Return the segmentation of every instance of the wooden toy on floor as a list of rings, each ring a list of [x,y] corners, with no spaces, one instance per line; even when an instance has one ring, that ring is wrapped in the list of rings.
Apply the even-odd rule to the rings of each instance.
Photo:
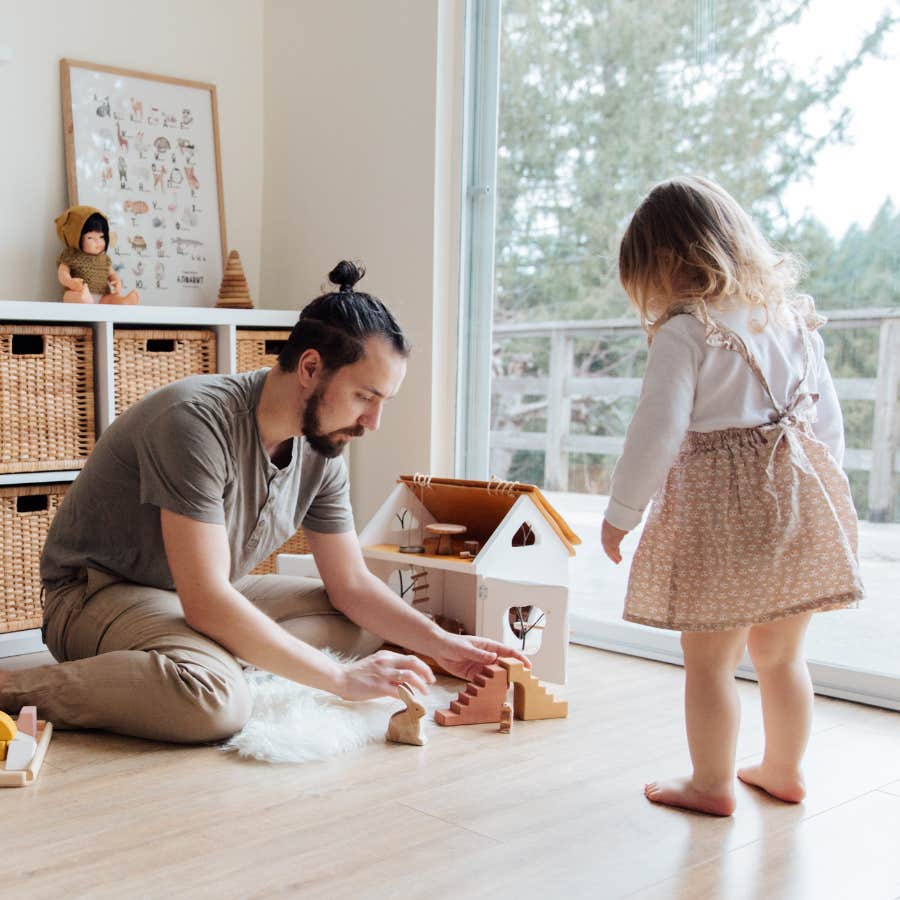
[[[511,731],[513,716],[513,710],[512,705],[508,702],[504,702],[501,707],[499,728],[499,732],[505,734],[509,734]]]
[[[35,738],[37,737],[37,712],[35,706],[26,706],[21,708],[16,724],[19,731],[23,731]]]
[[[449,710],[436,711],[434,716],[437,723],[445,726],[478,724],[499,722],[501,707],[506,697],[508,686],[507,672],[499,665],[484,666],[481,674],[476,676],[459,694],[456,700],[451,701]]]
[[[437,723],[444,726],[489,723],[502,723],[503,707],[508,706],[507,695],[509,688],[513,688],[513,700],[512,707],[515,719],[532,720],[567,717],[568,705],[566,701],[556,700],[519,660],[511,658],[499,658],[496,664],[488,666],[451,702],[449,710],[435,712],[434,718]]]
[[[0,746],[6,741],[6,759],[0,769],[0,787],[23,787],[31,784],[37,779],[49,745],[53,729],[51,723],[36,718],[36,709],[32,707],[24,707],[20,713],[18,721],[14,722],[8,715],[0,712]],[[3,735],[11,732],[13,736],[8,741]]]
[[[8,742],[12,740],[16,736],[18,729],[16,723],[9,715],[4,712],[0,711],[0,740]]]
[[[418,746],[423,746],[426,742],[426,738],[422,730],[422,720],[425,714],[425,707],[416,701],[411,689],[406,684],[399,684],[398,689],[399,697],[405,702],[406,708],[394,713],[390,718],[386,737],[387,741]]]
[[[515,717],[522,720],[531,720],[568,717],[568,702],[556,700],[537,679],[526,669],[521,661],[513,658],[500,658],[497,663],[508,671],[509,682],[514,688],[514,704]]]
[[[5,770],[10,771],[22,771],[29,765],[35,754],[37,747],[36,739],[30,734],[20,729],[15,738],[8,743],[5,764]]]

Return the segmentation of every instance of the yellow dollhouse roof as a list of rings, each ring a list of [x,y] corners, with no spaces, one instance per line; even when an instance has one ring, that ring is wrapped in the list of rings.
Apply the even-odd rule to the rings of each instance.
[[[404,475],[397,479],[410,489],[436,521],[466,525],[466,537],[485,544],[521,495],[527,494],[566,547],[570,556],[575,554],[574,546],[582,542],[536,486],[514,482],[483,481],[445,478],[426,478]]]

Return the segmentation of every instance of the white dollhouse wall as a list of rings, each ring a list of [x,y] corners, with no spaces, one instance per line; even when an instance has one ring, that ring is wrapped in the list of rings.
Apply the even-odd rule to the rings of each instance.
[[[434,523],[435,519],[406,485],[401,483],[396,485],[388,497],[359,535],[360,542],[363,547],[373,544],[392,542],[402,544],[407,542],[407,530],[400,528],[397,516],[405,510],[409,511],[419,526],[409,530],[408,538],[410,543],[419,543],[424,531],[424,526]]]
[[[542,585],[489,578],[480,579],[478,591],[478,619],[475,633],[521,649],[521,638],[514,633],[510,624],[510,610],[517,607],[532,606],[543,615],[539,633],[528,636],[534,638],[534,644],[527,638],[524,650],[532,665],[532,673],[540,679],[560,684],[565,684],[569,632],[568,621],[568,588],[563,585]]]
[[[522,582],[532,582],[542,584],[567,584],[569,556],[568,550],[543,514],[527,495],[523,495],[515,503],[480,551],[476,560],[476,568],[480,574]],[[513,546],[513,540],[523,524],[530,528],[535,542],[521,546]]]

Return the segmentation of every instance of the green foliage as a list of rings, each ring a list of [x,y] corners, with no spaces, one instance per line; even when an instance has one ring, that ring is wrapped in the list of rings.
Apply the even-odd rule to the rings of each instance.
[[[702,20],[696,0],[669,0],[665,3],[609,2],[589,3],[584,0],[505,0],[503,7],[497,225],[497,322],[603,318],[627,314],[627,302],[617,282],[617,244],[628,217],[651,184],[674,174],[690,172],[714,176],[752,212],[770,236],[779,240],[790,231],[781,200],[785,188],[811,171],[822,147],[844,140],[850,113],[839,100],[848,75],[876,52],[895,19],[885,13],[852,55],[804,81],[779,56],[775,40],[782,29],[799,21],[810,0],[715,0],[715,23]],[[825,260],[856,260],[849,243],[844,257],[808,222],[809,238],[804,247],[815,272],[826,278]],[[889,294],[891,279],[866,268],[865,289],[870,297]],[[899,227],[893,210],[885,209],[884,237]],[[896,254],[897,241],[885,243],[882,254]]]
[[[848,57],[822,66],[807,78],[793,70],[777,46],[783,31],[803,20],[811,0],[668,0],[664,3],[574,0],[503,0],[497,206],[495,319],[498,323],[598,319],[633,315],[617,279],[618,241],[632,211],[653,183],[679,173],[705,174],[719,181],[749,210],[770,239],[806,260],[809,275],[802,286],[824,310],[900,306],[900,213],[888,198],[868,227],[852,226],[841,236],[832,235],[821,222],[808,216],[793,221],[782,200],[788,187],[810,176],[824,147],[847,142],[850,113],[841,96],[849,74],[879,53],[884,38],[899,21],[889,5]],[[642,336],[619,335],[575,342],[573,375],[642,376],[646,355]],[[836,378],[874,378],[877,370],[878,328],[824,331],[829,363]],[[623,434],[634,400],[573,397],[570,431],[583,434]],[[547,376],[549,340],[519,337],[496,340],[494,375]],[[543,431],[554,399],[527,395],[494,397],[493,429]],[[606,491],[614,457],[574,453],[570,458],[570,490]],[[856,448],[871,448],[873,405],[869,400],[844,403],[847,445]],[[519,450],[512,454],[507,478],[543,484],[543,451]],[[850,481],[861,513],[865,514],[867,473],[853,472]]]

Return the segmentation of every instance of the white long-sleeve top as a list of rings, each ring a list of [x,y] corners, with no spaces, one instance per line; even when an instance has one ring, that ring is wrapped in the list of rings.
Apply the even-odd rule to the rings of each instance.
[[[706,343],[706,326],[693,315],[683,313],[666,321],[653,337],[637,409],[627,431],[623,452],[614,470],[606,519],[615,527],[628,531],[638,525],[649,501],[663,483],[688,431],[708,432],[729,428],[746,428],[770,423],[775,412],[772,403],[750,366],[738,352]],[[757,362],[775,398],[784,407],[803,376],[803,337],[795,324],[779,325],[770,317],[765,329],[756,332],[749,323],[765,321],[763,311],[743,304],[735,308],[711,308],[709,316],[740,336]],[[814,433],[828,448],[840,466],[843,460],[844,444],[842,415],[824,353],[824,344],[817,330],[808,333],[812,351],[807,390],[820,396],[815,408]]]

